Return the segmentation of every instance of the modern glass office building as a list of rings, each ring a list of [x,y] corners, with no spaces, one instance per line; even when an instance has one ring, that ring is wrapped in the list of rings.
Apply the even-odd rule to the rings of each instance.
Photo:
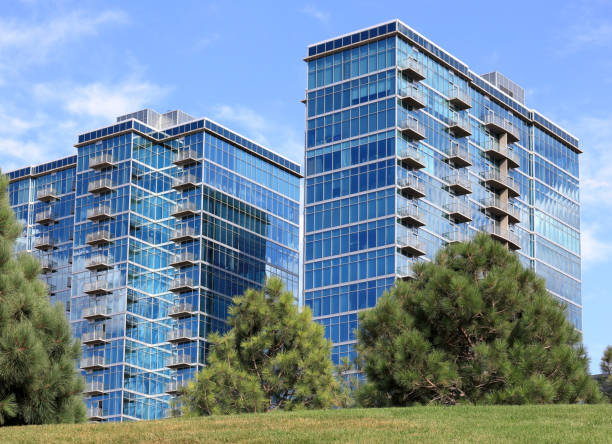
[[[279,276],[296,296],[299,291],[299,236],[300,166],[207,119],[195,119],[178,110],[164,114],[144,110],[117,118],[117,123],[78,136],[77,155],[10,173],[10,201],[25,229],[18,248],[32,251],[40,258],[52,301],[63,302],[75,336],[81,340],[84,352],[79,364],[87,381],[85,393],[89,419],[113,421],[162,418],[172,413],[172,399],[178,388],[194,375],[205,362],[209,332],[223,332],[230,299],[248,288],[262,286],[265,276]]]
[[[402,23],[396,20],[309,46],[307,56],[305,185],[304,284],[304,304],[310,306],[317,321],[325,326],[327,336],[334,344],[332,358],[353,357],[358,311],[373,307],[380,295],[398,279],[410,279],[413,262],[433,259],[438,249],[452,242],[468,239],[478,231],[486,231],[516,253],[522,262],[546,279],[548,289],[567,306],[569,319],[581,330],[581,310],[578,139],[524,103],[524,90],[497,72],[478,76],[465,64]]]

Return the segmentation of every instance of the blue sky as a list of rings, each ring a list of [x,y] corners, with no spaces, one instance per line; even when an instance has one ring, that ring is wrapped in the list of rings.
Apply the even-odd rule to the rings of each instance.
[[[478,72],[500,71],[525,88],[527,106],[535,108],[579,137],[585,154],[581,155],[584,340],[592,359],[592,369],[596,372],[604,346],[612,343],[612,294],[608,282],[612,266],[612,151],[608,149],[612,143],[612,3],[608,1],[515,1],[499,8],[490,1],[443,2],[390,2],[386,1],[316,2],[185,1],[179,2],[60,1],[56,2],[0,0],[0,165],[4,171],[74,153],[75,134],[110,123],[118,115],[148,106],[162,112],[178,108],[195,116],[207,116],[302,163],[303,157],[304,92],[307,68],[302,60],[309,44],[398,17]]]

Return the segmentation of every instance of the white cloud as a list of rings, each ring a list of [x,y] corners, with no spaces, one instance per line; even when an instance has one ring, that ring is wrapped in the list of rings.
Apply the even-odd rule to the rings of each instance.
[[[329,12],[321,10],[313,5],[309,4],[302,8],[299,12],[306,15],[311,17],[323,23],[328,23],[331,16]]]
[[[594,263],[601,263],[612,259],[612,241],[606,240],[606,231],[599,225],[583,225],[581,228],[581,255],[583,263],[587,266]]]
[[[300,164],[303,162],[303,154],[304,150],[303,137],[302,133],[289,124],[276,121],[276,120],[262,115],[250,108],[240,105],[235,106],[224,104],[213,109],[213,118],[220,123],[236,129],[247,137],[283,155]]]

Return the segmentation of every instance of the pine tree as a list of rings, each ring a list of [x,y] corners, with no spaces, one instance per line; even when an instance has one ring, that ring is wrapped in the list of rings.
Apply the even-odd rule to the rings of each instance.
[[[450,405],[462,402],[504,404],[598,402],[601,394],[587,372],[588,360],[579,334],[567,320],[562,306],[547,293],[544,281],[532,271],[523,267],[517,257],[487,235],[481,233],[471,242],[448,246],[437,254],[435,261],[414,266],[416,278],[413,282],[400,282],[379,300],[375,308],[360,315],[358,350],[361,364],[369,382],[357,394],[364,405],[404,405],[435,403]]]
[[[207,365],[187,387],[182,397],[188,412],[199,415],[224,414],[247,412],[265,412],[275,410],[314,409],[327,408],[337,403],[340,396],[338,383],[334,376],[334,368],[330,358],[331,348],[330,343],[324,339],[323,327],[311,320],[311,313],[308,307],[299,312],[292,294],[286,291],[280,279],[270,278],[262,290],[248,289],[243,296],[234,298],[228,322],[232,329],[223,336],[211,336],[212,345],[208,356]]]
[[[40,265],[36,259],[28,254],[14,255],[14,243],[21,230],[8,201],[8,180],[0,175],[0,424],[10,425],[19,424],[36,424],[83,421],[85,417],[85,409],[81,396],[83,382],[75,367],[75,361],[80,355],[80,344],[71,338],[69,325],[62,306],[51,306],[45,284],[39,279]]]
[[[600,368],[604,375],[608,377],[610,383],[612,383],[612,346],[608,346],[604,351],[601,360],[600,364]]]

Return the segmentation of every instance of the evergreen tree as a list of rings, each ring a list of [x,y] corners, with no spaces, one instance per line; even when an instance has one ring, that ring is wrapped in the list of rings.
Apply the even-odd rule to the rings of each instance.
[[[71,338],[69,325],[62,306],[52,307],[49,301],[45,284],[39,279],[40,265],[36,259],[25,253],[14,256],[14,244],[21,230],[8,201],[8,180],[0,175],[0,424],[35,424],[82,421],[85,416],[85,408],[81,398],[83,382],[74,365],[80,353],[80,344]]]
[[[612,382],[612,346],[608,346],[604,351],[600,364],[600,368],[604,375],[608,377],[611,384]]]
[[[505,404],[598,402],[601,394],[587,371],[588,359],[579,334],[567,320],[562,306],[547,293],[543,280],[521,265],[517,256],[485,234],[479,234],[473,241],[449,246],[439,252],[434,262],[415,265],[416,280],[409,282],[400,282],[380,299],[375,308],[360,315],[358,350],[361,364],[369,382],[357,394],[364,405],[404,405],[434,403],[451,405],[461,402]]]
[[[232,329],[223,336],[211,336],[212,345],[207,360],[207,365],[188,386],[182,396],[187,411],[198,415],[227,414],[246,412],[265,412],[273,410],[314,409],[327,408],[336,404],[340,395],[337,381],[334,376],[334,368],[330,359],[331,349],[330,343],[324,339],[323,327],[311,320],[311,311],[306,307],[299,313],[292,294],[286,291],[281,279],[273,278],[268,280],[263,290],[248,289],[243,296],[234,298],[228,321]]]

